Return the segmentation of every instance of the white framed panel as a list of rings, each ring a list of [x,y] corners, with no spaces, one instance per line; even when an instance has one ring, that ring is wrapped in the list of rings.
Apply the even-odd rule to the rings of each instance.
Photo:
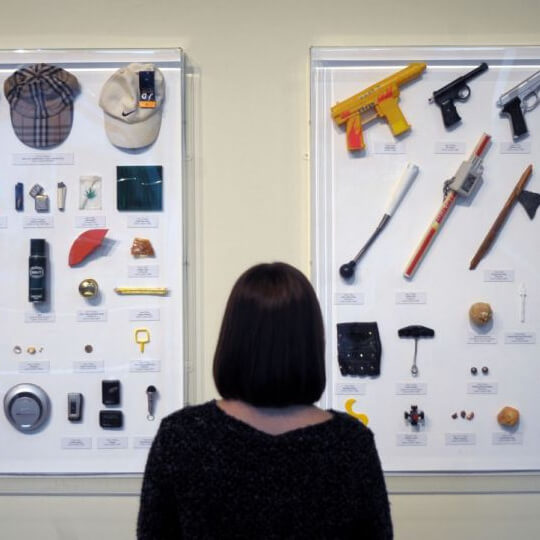
[[[4,254],[1,274],[4,285],[0,301],[2,317],[1,339],[0,396],[19,383],[34,383],[46,391],[51,401],[51,417],[44,427],[33,433],[20,433],[10,425],[3,410],[0,414],[0,430],[4,443],[0,451],[0,474],[83,474],[142,473],[149,447],[162,418],[184,404],[184,252],[184,164],[183,57],[180,49],[110,50],[25,50],[0,52],[0,78],[2,83],[24,64],[43,63],[58,65],[78,78],[81,93],[75,98],[72,131],[63,143],[53,149],[37,150],[24,145],[13,133],[9,105],[3,95],[0,101],[0,132],[3,179],[0,189],[0,215],[7,227],[0,229],[0,245]],[[163,73],[166,91],[159,134],[154,143],[141,150],[123,150],[110,144],[104,128],[104,114],[98,103],[103,84],[120,68],[134,62],[154,64]],[[118,211],[117,206],[117,166],[151,166],[163,167],[162,211]],[[45,306],[28,303],[28,258],[31,238],[45,238],[49,247],[50,300]],[[104,246],[79,266],[68,266],[69,248],[88,222],[108,230]],[[79,177],[90,175],[101,176],[102,196],[101,210],[79,210]],[[118,296],[113,290],[118,286],[168,287],[167,296]],[[110,408],[102,404],[101,380],[121,381],[121,403]],[[28,191],[34,183],[42,185],[50,198],[50,212],[38,215]],[[67,417],[67,393],[81,392],[85,403],[81,422],[70,422]],[[134,237],[149,238],[155,250],[155,257],[137,260],[129,253]],[[100,410],[122,410],[125,425],[120,429],[102,429],[98,420]],[[94,278],[100,287],[100,298],[90,301],[79,296],[78,285],[85,278]],[[147,387],[158,389],[154,420],[147,420]],[[18,181],[24,183],[24,212],[14,210],[14,186]],[[151,338],[142,353],[133,336],[137,328],[148,328]],[[64,212],[56,207],[57,182],[64,182],[68,188]],[[28,228],[28,221],[43,218],[52,226]],[[34,322],[40,312],[45,322]],[[92,345],[92,353],[85,352],[85,345]],[[38,351],[31,355],[27,351],[30,346]],[[21,347],[21,354],[15,354],[14,347]]]
[[[521,205],[516,205],[496,241],[475,271],[468,270],[471,258],[527,165],[540,155],[539,109],[525,115],[531,135],[513,146],[509,121],[495,104],[500,95],[540,69],[540,47],[417,48],[313,48],[311,54],[311,134],[313,273],[327,328],[327,406],[343,411],[348,398],[357,399],[353,410],[367,414],[386,472],[445,471],[507,471],[540,469],[540,430],[536,418],[539,373],[537,336],[540,328],[540,314],[538,310],[540,252],[534,247],[540,220],[530,220]],[[425,73],[402,88],[398,104],[413,129],[396,139],[384,120],[376,120],[363,130],[367,149],[361,156],[347,151],[344,130],[335,126],[330,114],[331,107],[413,62],[427,62]],[[492,136],[492,144],[484,160],[483,182],[471,197],[458,201],[412,280],[402,277],[405,266],[442,202],[443,182],[452,177],[462,162],[467,159],[484,131]],[[382,344],[381,375],[373,378],[342,376],[338,367],[336,324],[343,322],[373,322],[377,320]],[[359,262],[352,282],[341,279],[339,267],[354,257],[380,222],[391,190],[407,162],[418,164],[420,173],[382,233]],[[490,69],[470,82],[471,96],[466,103],[455,102],[463,121],[451,130],[445,129],[438,106],[427,103],[433,92],[482,63],[487,62]],[[397,338],[398,329],[416,323],[435,329],[435,338],[418,342],[418,378],[411,378],[414,340]],[[476,301],[488,301],[494,309],[493,323],[483,334],[469,323],[468,309]],[[513,406],[522,413],[518,427],[507,431],[497,424],[497,414],[503,406]],[[414,404],[425,412],[425,422],[418,430],[405,423],[404,414]],[[520,321],[520,284],[527,289],[525,322]],[[526,190],[540,192],[539,177],[534,171]],[[533,343],[511,344],[512,336],[523,335]],[[474,412],[474,420],[461,419],[460,411]],[[489,343],[470,343],[483,335]],[[471,386],[481,382],[486,393]],[[471,366],[479,369],[476,376],[471,375]],[[343,294],[349,295],[349,304],[343,303]],[[485,365],[489,371],[486,376],[480,371]]]

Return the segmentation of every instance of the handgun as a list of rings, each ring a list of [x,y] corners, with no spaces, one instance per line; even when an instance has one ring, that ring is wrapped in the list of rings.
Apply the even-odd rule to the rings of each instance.
[[[539,104],[538,91],[540,88],[540,71],[538,71],[500,96],[497,102],[497,106],[502,107],[501,115],[506,115],[510,117],[513,140],[516,140],[528,133],[527,125],[523,114],[532,110]]]
[[[476,68],[464,75],[456,79],[440,89],[435,91],[429,101],[431,103],[435,102],[441,109],[444,126],[448,128],[458,123],[461,119],[454,104],[454,100],[465,102],[470,98],[471,91],[467,83],[475,77],[488,70],[488,65],[484,62]]]
[[[397,136],[409,130],[410,126],[404,116],[397,103],[399,98],[400,86],[420,76],[426,68],[426,63],[411,63],[405,68],[345,100],[337,103],[331,109],[331,116],[338,126],[346,123],[347,148],[351,151],[363,150],[365,146],[361,127],[378,117],[384,117],[388,122],[393,135]]]

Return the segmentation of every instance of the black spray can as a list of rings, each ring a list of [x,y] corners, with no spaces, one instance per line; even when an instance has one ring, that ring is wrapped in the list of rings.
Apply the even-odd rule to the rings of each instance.
[[[30,239],[30,246],[29,269],[29,302],[35,303],[40,302],[45,302],[47,298],[46,282],[47,278],[47,268],[46,247],[46,243],[44,239]]]

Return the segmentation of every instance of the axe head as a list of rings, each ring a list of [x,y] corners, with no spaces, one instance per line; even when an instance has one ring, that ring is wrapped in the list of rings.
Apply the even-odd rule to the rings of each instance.
[[[540,194],[523,190],[518,197],[519,202],[522,204],[525,210],[529,216],[531,220],[534,219],[537,210],[540,205]]]

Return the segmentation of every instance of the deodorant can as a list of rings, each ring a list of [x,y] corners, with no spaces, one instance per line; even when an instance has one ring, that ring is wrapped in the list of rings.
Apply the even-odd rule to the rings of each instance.
[[[29,302],[36,303],[41,302],[45,302],[47,298],[47,270],[46,243],[45,239],[30,239],[30,246],[29,269]]]

